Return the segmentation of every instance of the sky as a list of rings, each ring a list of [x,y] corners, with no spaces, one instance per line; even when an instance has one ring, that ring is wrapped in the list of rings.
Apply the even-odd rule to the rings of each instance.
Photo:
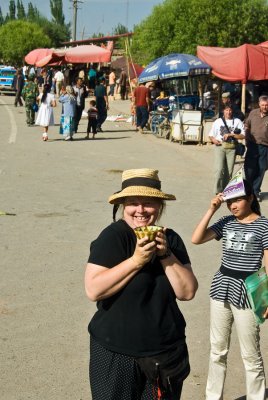
[[[78,40],[90,37],[95,33],[102,33],[106,35],[112,34],[113,30],[119,23],[127,27],[129,31],[133,30],[134,25],[138,24],[143,20],[150,15],[153,10],[154,6],[161,4],[164,0],[78,0],[77,27],[76,39]],[[27,10],[29,1],[47,18],[51,20],[50,7],[50,0],[22,0],[26,11]],[[63,9],[66,21],[72,23],[73,19],[73,0],[63,0]],[[4,17],[8,11],[9,0],[0,0],[0,5]]]

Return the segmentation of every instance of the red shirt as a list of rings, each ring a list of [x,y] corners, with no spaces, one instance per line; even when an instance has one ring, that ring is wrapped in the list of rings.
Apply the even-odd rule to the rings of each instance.
[[[135,106],[143,106],[148,107],[148,104],[146,99],[150,97],[150,93],[148,88],[142,85],[134,89]]]

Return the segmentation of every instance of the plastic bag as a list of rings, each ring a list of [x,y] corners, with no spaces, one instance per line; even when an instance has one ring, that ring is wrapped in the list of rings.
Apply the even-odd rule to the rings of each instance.
[[[264,266],[256,272],[251,275],[245,279],[245,284],[249,300],[253,311],[256,317],[257,323],[260,324],[264,322],[266,318],[263,318],[263,314],[268,306],[268,279]]]

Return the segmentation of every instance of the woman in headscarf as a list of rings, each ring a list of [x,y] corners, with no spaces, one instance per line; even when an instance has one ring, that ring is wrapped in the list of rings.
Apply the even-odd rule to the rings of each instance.
[[[76,98],[73,87],[69,85],[65,88],[63,87],[61,91],[61,95],[58,102],[62,103],[62,111],[60,127],[60,133],[62,134],[66,141],[71,140],[73,140],[73,136],[75,129],[75,121],[74,121],[76,106]]]

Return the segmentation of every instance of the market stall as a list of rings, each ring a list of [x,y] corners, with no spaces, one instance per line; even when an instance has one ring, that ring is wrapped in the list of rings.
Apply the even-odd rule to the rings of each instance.
[[[212,73],[217,77],[228,82],[242,82],[242,88],[241,109],[244,114],[245,112],[246,88],[246,83],[249,81],[259,81],[268,79],[268,52],[267,41],[258,45],[245,44],[236,48],[223,48],[217,47],[197,46],[197,54],[200,59],[209,64],[212,68]]]
[[[174,53],[159,58],[150,63],[139,76],[139,82],[160,81],[164,88],[168,88],[168,94],[167,98],[172,98],[172,108],[169,103],[171,133],[168,135],[170,139],[178,141],[183,143],[187,141],[202,142],[202,111],[199,107],[199,89],[200,77],[209,75],[211,71],[211,67],[193,55]]]

